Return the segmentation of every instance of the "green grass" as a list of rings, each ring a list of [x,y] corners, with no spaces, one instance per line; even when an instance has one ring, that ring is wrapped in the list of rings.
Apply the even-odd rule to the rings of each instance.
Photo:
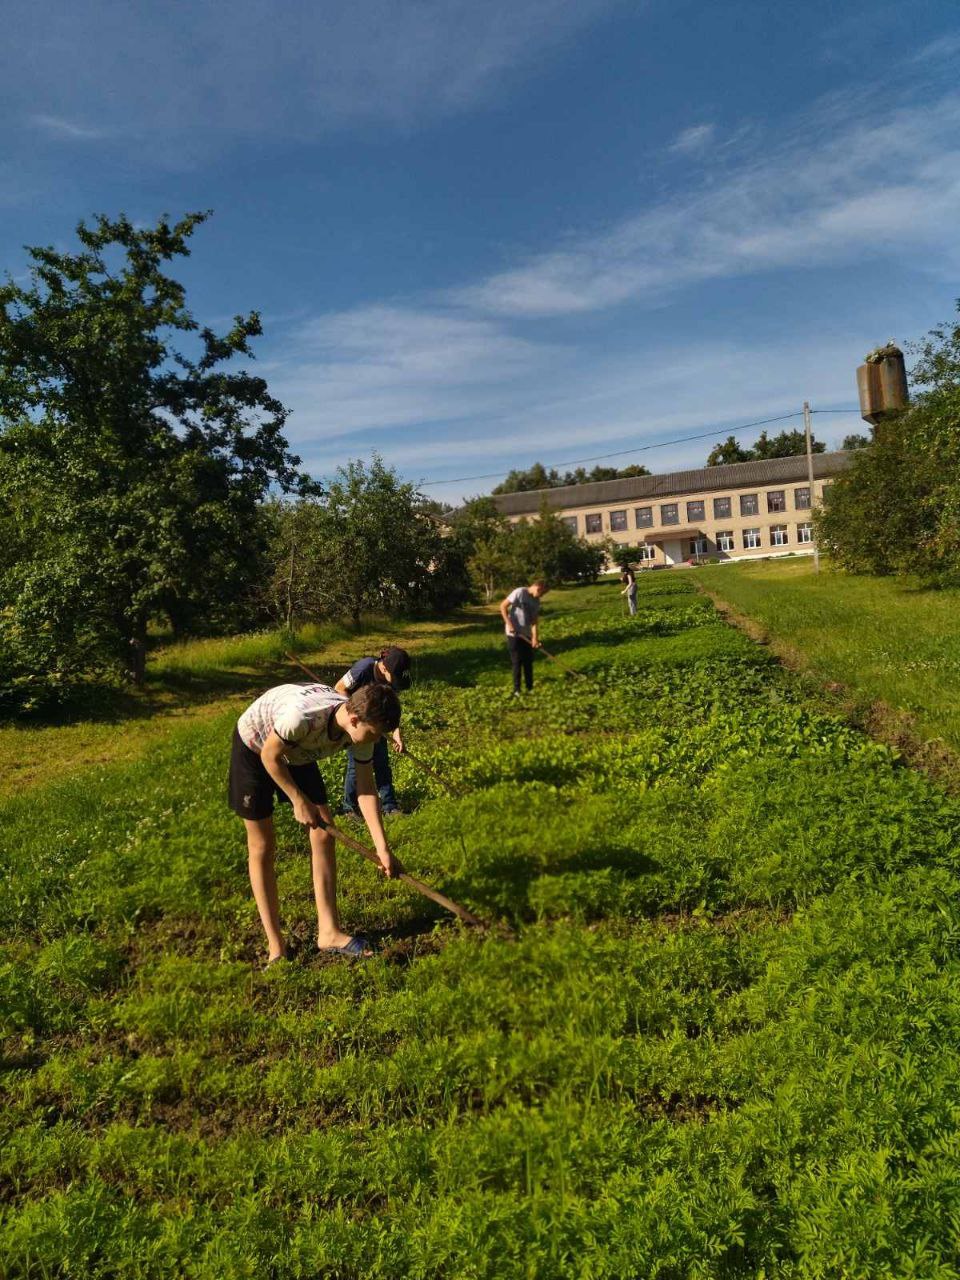
[[[4,1038],[0,1117],[0,1253],[5,1277],[302,1277],[655,1278],[876,1277],[956,1280],[960,1210],[960,806],[883,747],[809,705],[799,680],[719,619],[687,573],[643,580],[637,620],[623,618],[613,587],[550,595],[543,623],[547,646],[594,679],[577,682],[538,660],[536,690],[518,706],[508,697],[506,655],[495,618],[422,629],[405,717],[409,742],[467,791],[455,802],[401,759],[398,783],[412,814],[391,824],[396,850],[409,869],[485,915],[516,926],[517,942],[471,933],[348,853],[340,861],[344,924],[379,935],[379,956],[358,965],[311,957],[262,973],[263,944],[246,880],[242,832],[222,796],[230,729],[239,704],[208,719],[168,725],[151,753],[43,784],[0,804],[0,1028]],[[285,813],[279,823],[281,903],[290,934],[309,944],[313,914],[304,839]],[[337,760],[323,765],[332,789],[341,777]]]
[[[360,634],[337,624],[306,625],[291,636],[281,632],[263,632],[157,646],[151,653],[144,688],[92,687],[76,697],[71,704],[47,715],[0,723],[0,798],[17,794],[21,789],[85,768],[96,768],[149,752],[167,737],[173,724],[211,719],[230,711],[240,699],[248,702],[268,685],[306,677],[285,655],[289,650],[320,667],[319,675],[334,682],[361,652],[374,652],[388,642],[404,641],[414,652],[437,633],[437,624],[428,622],[388,623],[386,619],[368,618]],[[445,633],[457,628],[444,624]]]
[[[768,561],[697,570],[696,579],[744,615],[758,621],[774,640],[790,649],[823,681],[839,682],[866,697],[910,713],[924,737],[941,737],[960,750],[960,590],[924,590],[903,580],[850,575],[826,569],[817,576],[809,559],[798,561]]]

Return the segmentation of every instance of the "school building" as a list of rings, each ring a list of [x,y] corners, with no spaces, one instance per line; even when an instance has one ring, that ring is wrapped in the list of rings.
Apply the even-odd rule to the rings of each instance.
[[[609,540],[640,547],[639,559],[643,567],[665,567],[692,562],[738,560],[813,551],[812,510],[828,499],[831,480],[849,465],[848,455],[840,451],[813,455],[814,482],[811,494],[806,455],[717,466],[666,474],[611,480],[493,497],[499,512],[513,521],[535,517],[544,501],[579,535],[589,541]]]

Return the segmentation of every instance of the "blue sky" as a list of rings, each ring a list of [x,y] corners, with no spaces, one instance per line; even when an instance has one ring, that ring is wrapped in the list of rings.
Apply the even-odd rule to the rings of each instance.
[[[807,398],[817,408],[855,405],[855,366],[877,342],[915,339],[950,316],[960,289],[960,17],[956,0],[912,0],[911,6],[810,1],[802,6],[674,0],[373,0],[181,2],[7,0],[0,63],[0,268],[23,272],[23,243],[68,244],[79,217],[122,210],[140,221],[203,207],[215,210],[180,273],[198,319],[215,324],[252,307],[265,317],[257,365],[292,412],[287,435],[314,475],[377,450],[406,476],[451,502],[496,482],[456,480],[540,461],[559,464],[793,411]],[[701,442],[623,455],[660,471],[701,463],[710,444]],[[856,415],[820,415],[815,430],[831,444],[863,425]]]

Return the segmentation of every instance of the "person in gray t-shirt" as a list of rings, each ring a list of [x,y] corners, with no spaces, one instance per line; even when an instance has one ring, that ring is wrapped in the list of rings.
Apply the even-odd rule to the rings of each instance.
[[[540,601],[549,588],[544,580],[536,580],[528,586],[516,588],[503,599],[500,606],[500,613],[503,618],[513,673],[513,693],[515,697],[520,697],[521,670],[528,692],[533,686],[533,650],[539,646],[539,625]]]

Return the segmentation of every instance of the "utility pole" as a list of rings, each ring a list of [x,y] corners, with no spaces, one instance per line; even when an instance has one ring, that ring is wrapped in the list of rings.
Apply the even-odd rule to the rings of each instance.
[[[813,552],[815,573],[820,573],[820,558],[813,521],[814,485],[813,453],[812,448],[811,413],[808,401],[804,401],[803,408],[808,474],[808,481],[810,500],[811,527],[813,534]]]

